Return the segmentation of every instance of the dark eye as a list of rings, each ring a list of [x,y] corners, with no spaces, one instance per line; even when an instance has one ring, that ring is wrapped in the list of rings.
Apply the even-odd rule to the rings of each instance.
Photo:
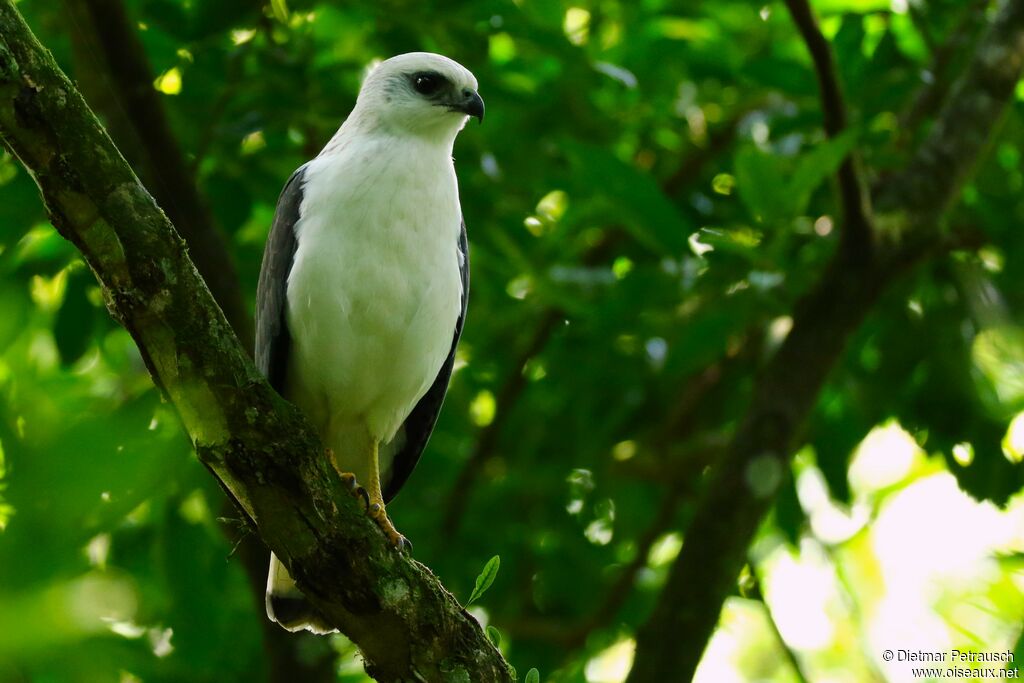
[[[414,76],[413,80],[413,84],[416,91],[424,95],[431,95],[437,92],[444,84],[444,78],[438,74],[430,73],[422,73]]]

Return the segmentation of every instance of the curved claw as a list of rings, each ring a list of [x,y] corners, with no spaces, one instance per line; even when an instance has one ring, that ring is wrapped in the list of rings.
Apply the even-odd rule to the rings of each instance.
[[[384,533],[393,547],[399,551],[410,555],[412,551],[412,543],[396,529],[387,515],[383,504],[379,502],[374,502],[368,505],[367,513],[377,524]]]
[[[398,534],[398,538],[394,541],[395,549],[402,553],[411,556],[413,551],[413,545],[411,541],[402,534]]]
[[[362,498],[365,505],[365,511],[378,525],[385,534],[393,547],[400,552],[411,555],[414,546],[407,538],[397,531],[388,517],[382,500],[380,496],[379,479],[371,476],[370,480],[375,492],[373,499],[367,489],[360,485],[354,473],[342,471],[338,466],[334,453],[331,449],[327,448],[325,453],[337,472],[345,489],[353,496]],[[376,468],[376,455],[374,455],[374,465]]]
[[[359,487],[357,479],[353,473],[347,472],[340,474],[340,478],[344,487],[351,493],[354,494]]]

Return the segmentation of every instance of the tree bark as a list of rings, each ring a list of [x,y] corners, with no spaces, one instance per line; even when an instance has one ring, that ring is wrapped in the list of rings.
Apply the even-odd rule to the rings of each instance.
[[[101,116],[107,132],[189,246],[189,254],[234,331],[247,349],[252,349],[253,333],[252,312],[247,309],[227,242],[199,190],[192,169],[173,130],[160,94],[153,88],[154,75],[134,21],[121,0],[65,0],[66,21],[74,56],[76,82],[94,111]],[[333,657],[301,657],[297,651],[301,638],[264,619],[261,628],[271,683],[286,683],[298,679],[308,683],[327,683],[335,679]],[[239,541],[235,555],[246,574],[257,611],[263,613],[269,554],[257,534],[245,534]],[[226,498],[222,504],[226,517],[234,514],[234,504]],[[220,525],[230,539],[237,531],[233,526]],[[259,11],[258,3],[253,4],[253,13]]]
[[[362,649],[368,673],[380,682],[512,681],[508,666],[475,622],[425,567],[394,551],[356,500],[345,492],[308,423],[295,408],[279,397],[259,375],[189,259],[185,243],[139,182],[75,88],[30,31],[11,0],[0,0],[0,138],[35,178],[52,222],[59,232],[76,245],[102,285],[109,311],[131,333],[156,384],[175,406],[201,460],[256,527],[265,541],[287,566],[308,599]]]
[[[878,247],[871,252],[839,249],[820,280],[797,307],[791,332],[758,379],[752,401],[722,461],[714,467],[707,491],[686,534],[686,542],[671,570],[657,607],[638,633],[635,662],[627,683],[648,683],[691,680],[718,619],[723,602],[732,591],[758,525],[771,506],[776,492],[790,474],[790,457],[801,436],[803,426],[833,366],[841,356],[846,343],[888,285],[903,272],[942,245],[940,219],[957,198],[963,183],[988,145],[1016,88],[1024,59],[1024,0],[1004,0],[994,21],[927,138],[904,171],[889,177],[872,192],[876,214],[869,218]]]

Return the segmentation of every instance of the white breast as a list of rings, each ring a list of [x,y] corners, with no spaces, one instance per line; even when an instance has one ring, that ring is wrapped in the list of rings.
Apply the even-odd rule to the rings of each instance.
[[[435,379],[451,347],[462,295],[457,244],[461,218],[455,173],[449,151],[422,143],[373,138],[359,145],[348,145],[316,158],[307,169],[300,220],[296,227],[298,246],[287,289],[287,318],[293,341],[287,394],[318,424],[329,445],[336,433],[338,439],[349,439],[363,427],[371,438],[388,443]]]

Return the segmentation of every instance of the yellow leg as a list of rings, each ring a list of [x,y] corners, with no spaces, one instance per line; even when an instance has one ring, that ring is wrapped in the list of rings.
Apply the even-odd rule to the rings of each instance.
[[[337,462],[333,450],[327,448],[327,455],[342,481],[352,492],[353,496],[362,497],[366,502],[368,515],[375,521],[395,547],[402,551],[411,552],[412,544],[396,529],[386,513],[381,487],[379,465],[379,445],[375,440],[371,440],[369,464],[368,487],[364,488],[358,484],[355,474],[351,472],[342,471]]]
[[[355,473],[345,471],[339,466],[333,449],[329,448],[325,448],[325,453],[333,467],[341,479],[344,485],[355,495],[357,495],[358,485]]]
[[[374,504],[379,505],[382,511],[384,506],[380,479],[379,464],[379,443],[372,438],[370,448],[369,494],[371,509]]]
[[[368,513],[377,523],[394,546],[400,550],[411,551],[411,543],[396,529],[386,513],[381,487],[379,465],[379,444],[374,438],[371,448],[368,500]]]

